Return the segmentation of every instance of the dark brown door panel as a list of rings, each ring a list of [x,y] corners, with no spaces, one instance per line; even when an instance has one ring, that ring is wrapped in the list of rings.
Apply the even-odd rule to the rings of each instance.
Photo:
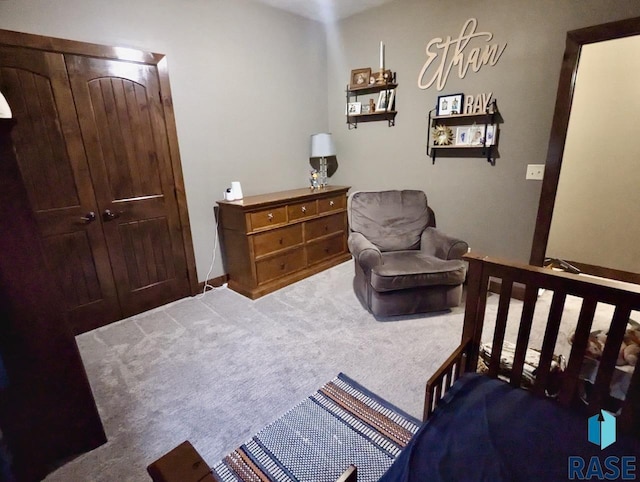
[[[37,219],[46,259],[64,293],[64,303],[76,332],[84,331],[118,319],[121,314],[105,241],[98,215],[98,210],[63,56],[59,54],[18,47],[0,46],[0,89],[7,98],[17,122],[12,134],[19,165],[31,206]]]
[[[174,188],[175,184],[168,146],[157,71],[156,67],[112,60],[65,55],[79,120],[87,151],[88,160],[121,307],[124,315],[130,314],[189,295],[189,286],[184,245]]]

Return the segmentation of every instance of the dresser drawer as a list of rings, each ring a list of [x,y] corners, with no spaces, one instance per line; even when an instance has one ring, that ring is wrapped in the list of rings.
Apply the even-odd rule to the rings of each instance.
[[[346,251],[344,234],[340,234],[330,238],[307,244],[307,260],[309,265],[314,264],[343,253]]]
[[[302,224],[298,224],[290,226],[284,227],[257,234],[252,236],[254,252],[254,257],[259,257],[269,253],[300,244],[303,242],[302,231]]]
[[[275,208],[267,209],[250,213],[249,215],[250,221],[250,230],[253,231],[263,228],[280,225],[287,222],[287,210],[285,206]]]
[[[259,285],[264,283],[304,268],[305,266],[305,260],[303,248],[295,249],[286,253],[256,262],[257,280]]]
[[[315,200],[305,202],[301,203],[290,204],[287,208],[288,212],[288,216],[289,222],[314,216],[317,214],[317,205]]]
[[[309,221],[305,223],[305,239],[308,241],[323,236],[339,232],[344,232],[346,229],[344,217],[344,212],[339,212],[341,213]]]
[[[343,194],[335,196],[324,198],[318,200],[318,213],[321,214],[326,213],[337,210],[341,210],[345,209],[346,203],[346,196]]]

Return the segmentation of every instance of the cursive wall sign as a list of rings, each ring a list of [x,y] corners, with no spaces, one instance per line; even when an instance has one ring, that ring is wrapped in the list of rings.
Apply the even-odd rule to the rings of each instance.
[[[473,39],[483,39],[487,43],[492,40],[493,34],[489,32],[476,32],[478,21],[474,18],[470,18],[464,24],[458,38],[452,39],[449,35],[444,40],[438,37],[431,40],[426,46],[427,62],[423,65],[418,78],[418,88],[427,89],[435,83],[438,91],[443,90],[453,67],[457,65],[458,77],[463,79],[470,68],[474,72],[478,72],[484,64],[493,66],[497,63],[508,44],[500,45],[496,43],[484,45],[483,47],[474,47],[464,51]],[[427,75],[432,65],[437,68],[431,70],[431,77]],[[440,63],[433,63],[438,59]]]

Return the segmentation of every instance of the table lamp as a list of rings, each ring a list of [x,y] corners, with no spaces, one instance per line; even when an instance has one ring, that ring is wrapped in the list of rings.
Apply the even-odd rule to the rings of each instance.
[[[10,108],[5,98],[1,92],[0,93],[0,118],[12,118],[12,113]]]
[[[320,185],[323,187],[327,185],[327,180],[328,176],[327,171],[327,157],[336,155],[334,144],[330,133],[319,133],[311,136],[311,149],[310,158],[320,158],[319,181]]]

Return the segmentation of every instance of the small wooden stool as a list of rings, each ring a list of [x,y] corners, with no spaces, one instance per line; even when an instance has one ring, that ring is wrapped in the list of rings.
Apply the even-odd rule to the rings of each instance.
[[[195,449],[189,441],[185,441],[152,463],[146,469],[154,482],[216,482],[208,465],[201,456]]]

